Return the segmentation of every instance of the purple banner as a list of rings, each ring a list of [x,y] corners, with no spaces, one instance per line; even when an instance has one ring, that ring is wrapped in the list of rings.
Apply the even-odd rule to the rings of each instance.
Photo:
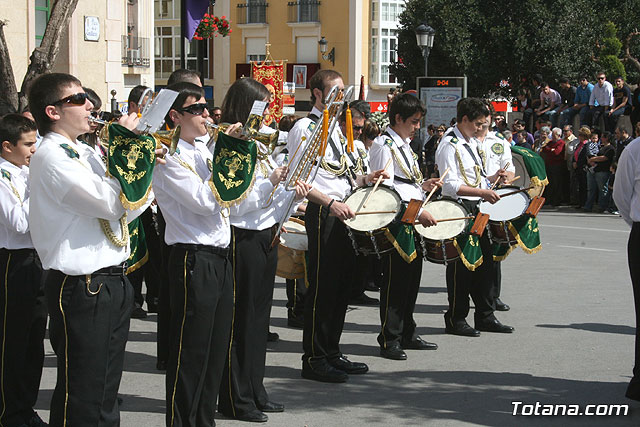
[[[183,0],[182,4],[184,13],[183,28],[183,35],[190,41],[191,41],[196,30],[205,13],[206,13],[210,4],[210,0]]]

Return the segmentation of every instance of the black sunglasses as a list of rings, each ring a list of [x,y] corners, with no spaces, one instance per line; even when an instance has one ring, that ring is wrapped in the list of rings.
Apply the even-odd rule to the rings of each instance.
[[[68,96],[57,101],[51,104],[52,105],[57,105],[65,103],[69,103],[75,105],[84,105],[87,100],[88,100],[88,96],[86,93],[82,92],[83,93],[78,93]]]
[[[356,125],[352,126],[353,130],[356,131],[362,131],[364,127],[365,126],[354,126]]]
[[[181,108],[177,111],[183,112],[187,112],[193,115],[201,115],[205,112],[203,111],[209,107],[206,103],[196,103],[183,108]]]

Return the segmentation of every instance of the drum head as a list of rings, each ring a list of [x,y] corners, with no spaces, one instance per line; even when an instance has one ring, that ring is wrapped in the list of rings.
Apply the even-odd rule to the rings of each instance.
[[[308,250],[308,243],[304,221],[296,218],[291,218],[283,224],[287,232],[282,232],[280,236],[280,244],[284,247],[301,251],[305,251]]]
[[[397,192],[390,188],[382,186],[379,186],[367,203],[366,208],[362,208],[363,203],[374,187],[366,187],[355,190],[352,194],[348,196],[345,202],[354,212],[377,212],[382,211],[386,212],[393,211],[389,213],[371,214],[361,214],[352,219],[345,221],[346,226],[358,231],[372,231],[389,225],[397,216],[401,206],[401,199]]]
[[[444,240],[453,238],[464,232],[468,223],[468,219],[443,222],[431,227],[425,227],[420,224],[415,224],[415,229],[425,238],[431,240]],[[469,215],[464,206],[457,202],[452,200],[437,200],[429,202],[424,209],[429,212],[436,220],[465,217]]]
[[[490,221],[506,221],[514,219],[522,215],[526,210],[530,203],[530,199],[526,192],[520,192],[502,198],[494,204],[484,201],[480,203],[479,208],[480,212],[488,214],[490,218]],[[510,186],[509,187],[501,188],[495,191],[500,195],[513,192],[519,188]]]

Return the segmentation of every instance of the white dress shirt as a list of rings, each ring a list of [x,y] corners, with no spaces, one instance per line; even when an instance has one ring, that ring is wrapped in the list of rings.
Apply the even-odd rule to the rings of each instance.
[[[615,177],[613,195],[615,203],[623,219],[631,226],[636,222],[640,222],[640,138],[636,138],[626,146],[619,159]]]
[[[403,201],[408,202],[413,199],[423,200],[425,196],[420,183],[408,183],[393,179],[397,176],[403,179],[414,179],[410,176],[408,176],[402,171],[402,167],[412,173],[414,168],[419,168],[410,145],[410,139],[404,140],[390,127],[387,127],[387,132],[389,136],[382,135],[375,139],[369,153],[370,157],[370,163],[372,170],[380,170],[384,168],[389,160],[393,157],[393,167],[386,169],[391,177],[383,182],[387,185],[391,186],[398,192]],[[393,142],[391,146],[386,143],[389,138],[390,135]],[[406,157],[411,163],[410,169],[404,159]],[[405,154],[404,158],[400,150]],[[395,156],[391,155],[393,150]]]
[[[156,168],[153,178],[153,186],[157,202],[166,221],[165,241],[169,246],[177,243],[190,244],[199,244],[217,247],[227,247],[230,242],[230,227],[227,209],[222,211],[208,183],[211,176],[209,170],[197,166],[197,158],[203,159],[205,163],[213,160],[212,154],[204,144],[198,141],[192,144],[180,139],[178,143],[178,149],[174,155],[165,157],[167,163]]]
[[[483,161],[477,148],[483,149],[474,137],[467,141],[456,125],[448,130],[440,142],[436,152],[436,162],[441,175],[449,167],[449,172],[443,180],[442,194],[449,197],[455,198],[459,197],[470,200],[479,200],[481,197],[469,196],[458,196],[458,191],[462,185],[467,185],[474,184],[477,178],[475,165],[479,162],[481,166]],[[489,187],[488,180],[480,174],[479,185],[475,188],[488,189]],[[460,168],[458,160],[458,155],[462,162],[462,169]],[[469,183],[465,182],[462,172],[464,172]],[[470,148],[473,155],[463,146],[466,145]]]
[[[589,106],[594,106],[597,100],[598,106],[606,106],[611,107],[614,102],[613,93],[613,89],[612,84],[605,80],[602,86],[598,83],[595,84],[591,93],[589,101]]]
[[[509,162],[509,166],[505,170],[509,172],[515,173],[515,168],[511,152],[510,145],[507,140],[498,136],[496,132],[490,131],[482,142],[483,149],[486,159],[486,174],[489,176],[493,175],[500,169],[505,167]]]
[[[269,179],[270,175],[277,166],[269,154],[267,149],[262,143],[256,142],[260,157],[256,163],[255,180],[253,189],[244,201],[231,209],[231,224],[236,227],[251,230],[264,230],[273,226],[285,216],[290,216],[300,203],[294,203],[288,212],[289,202],[295,197],[295,191],[286,191],[284,188],[286,181],[280,184],[274,193],[272,202],[268,200],[274,188]]]
[[[351,186],[347,177],[343,175],[339,177],[332,173],[327,171],[321,167],[318,167],[318,172],[312,185],[314,188],[330,197],[342,201],[351,191]],[[312,132],[310,126],[313,121],[309,118],[302,118],[296,122],[294,126],[290,131],[288,135],[287,149],[289,154],[289,164],[292,169],[296,166],[303,153],[302,151],[309,141],[308,139]],[[330,137],[333,141],[339,151],[339,155],[344,155],[345,149],[342,143],[340,128],[336,125]],[[338,164],[340,159],[336,157],[328,140],[324,160],[331,164]],[[310,113],[322,117],[322,112],[314,107]],[[295,152],[301,144],[303,136],[305,140],[299,152]],[[353,165],[347,157],[347,164],[350,168]],[[322,120],[320,120],[316,126],[322,126]]]
[[[0,248],[11,249],[9,250],[17,249],[34,248],[29,231],[29,189],[28,185],[29,169],[25,166],[19,167],[0,157],[0,171],[3,173],[0,177]]]
[[[55,269],[69,275],[81,275],[90,274],[102,268],[117,265],[127,260],[130,253],[129,245],[118,247],[108,240],[101,228],[98,218],[108,220],[111,228],[118,237],[122,235],[119,221],[125,211],[119,199],[121,188],[118,180],[105,176],[106,168],[100,157],[91,147],[77,141],[72,141],[57,133],[49,132],[32,158],[30,164],[30,204],[29,221],[33,243],[39,255],[44,269]],[[134,211],[127,211],[127,220],[131,221],[143,212],[154,197],[150,194],[147,204]],[[66,144],[76,151],[79,157],[73,159],[60,144]]]

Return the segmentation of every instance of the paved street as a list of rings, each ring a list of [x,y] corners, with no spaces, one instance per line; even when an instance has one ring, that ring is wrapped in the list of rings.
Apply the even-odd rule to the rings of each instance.
[[[618,216],[580,213],[568,210],[545,210],[539,217],[544,250],[528,256],[518,248],[503,264],[503,300],[511,306],[511,311],[497,314],[500,320],[517,328],[513,335],[483,333],[478,339],[445,335],[442,315],[447,305],[444,266],[425,262],[421,291],[416,308],[416,318],[421,336],[440,345],[436,352],[407,351],[408,361],[391,361],[379,357],[376,338],[379,328],[378,307],[352,307],[347,315],[341,350],[353,360],[367,362],[371,371],[363,376],[352,376],[346,384],[326,384],[300,379],[302,331],[286,328],[286,299],[283,279],[277,280],[272,315],[272,331],[279,333],[280,341],[270,346],[267,358],[266,385],[272,400],[286,404],[286,413],[269,414],[268,426],[450,426],[473,425],[497,426],[514,425],[640,425],[640,403],[624,399],[624,393],[633,367],[633,300],[626,259],[627,225]],[[145,320],[132,320],[123,378],[120,390],[123,399],[122,426],[164,426],[164,375],[155,370],[155,339],[156,315],[151,315]],[[629,404],[629,415],[625,417],[514,417],[512,401],[520,401],[524,404],[580,404],[583,411],[588,404]],[[47,356],[37,409],[44,419],[48,419],[48,406],[55,380],[55,358],[47,342]],[[244,423],[216,417],[218,426],[248,426]]]

